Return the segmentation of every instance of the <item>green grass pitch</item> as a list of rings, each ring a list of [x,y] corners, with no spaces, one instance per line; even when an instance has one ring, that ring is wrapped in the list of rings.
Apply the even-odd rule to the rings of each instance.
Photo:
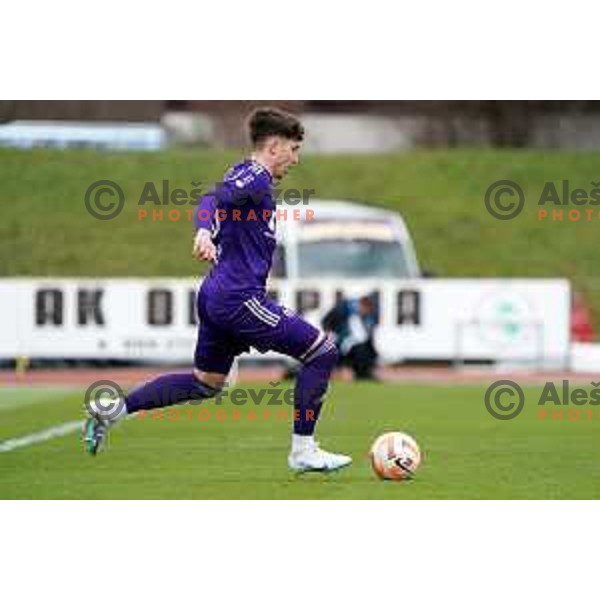
[[[496,421],[486,412],[483,401],[485,386],[335,383],[317,431],[325,448],[352,454],[354,465],[335,474],[312,473],[296,476],[287,471],[286,461],[291,423],[273,417],[262,420],[262,411],[276,407],[241,406],[241,420],[233,420],[233,406],[225,400],[220,407],[207,403],[208,421],[196,418],[200,407],[181,407],[192,411],[193,421],[183,411],[178,421],[132,418],[112,430],[107,451],[93,458],[84,453],[77,433],[0,454],[0,499],[50,498],[281,499],[307,498],[322,499],[535,498],[600,498],[600,419],[596,408],[592,420],[568,421],[566,411],[564,421],[537,420],[539,388],[526,388],[525,410],[513,421]],[[81,393],[76,390],[0,389],[0,442],[82,417]],[[414,480],[407,482],[381,482],[372,474],[367,454],[371,441],[385,430],[403,430],[417,438],[425,459]],[[216,409],[223,409],[226,420],[217,422]],[[258,420],[247,420],[251,410],[255,411]]]

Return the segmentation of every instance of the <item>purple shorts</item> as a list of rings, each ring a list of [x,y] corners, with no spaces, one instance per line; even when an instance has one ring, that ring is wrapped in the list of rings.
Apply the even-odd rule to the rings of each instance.
[[[227,374],[236,356],[249,351],[251,346],[262,352],[272,350],[289,356],[301,361],[308,359],[326,338],[324,334],[289,308],[281,306],[263,294],[236,298],[219,296],[201,288],[197,297],[197,306],[200,323],[195,354],[195,367],[201,371]]]

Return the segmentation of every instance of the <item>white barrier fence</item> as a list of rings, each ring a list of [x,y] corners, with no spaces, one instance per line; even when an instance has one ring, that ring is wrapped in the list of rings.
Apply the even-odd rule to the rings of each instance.
[[[376,344],[384,362],[411,360],[458,360],[481,359],[527,361],[542,365],[567,366],[570,341],[570,287],[567,280],[518,279],[330,280],[275,281],[274,292],[282,303],[302,313],[316,325],[340,296],[355,297],[368,293],[376,294],[380,318],[376,333]],[[195,295],[197,281],[190,279],[76,279],[0,278],[0,358],[28,357],[145,360],[170,362],[191,361],[196,333]]]

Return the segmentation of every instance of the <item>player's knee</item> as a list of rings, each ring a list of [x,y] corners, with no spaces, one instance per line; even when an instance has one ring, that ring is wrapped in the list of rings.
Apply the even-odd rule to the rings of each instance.
[[[331,340],[331,344],[328,349],[325,355],[328,367],[332,370],[335,368],[339,361],[339,352],[333,340]]]
[[[198,393],[204,398],[210,398],[215,396],[224,388],[226,377],[220,374],[207,373],[195,369],[193,373],[196,380],[196,385]]]
[[[334,341],[330,336],[327,336],[321,346],[313,356],[306,364],[312,364],[322,369],[326,369],[332,372],[339,360],[339,354]]]
[[[299,375],[299,381],[304,382],[310,381],[310,389],[305,391],[312,397],[324,400],[328,389],[331,375],[338,361],[338,353],[335,344],[331,338],[327,338],[322,345],[309,360],[305,361],[303,366]]]

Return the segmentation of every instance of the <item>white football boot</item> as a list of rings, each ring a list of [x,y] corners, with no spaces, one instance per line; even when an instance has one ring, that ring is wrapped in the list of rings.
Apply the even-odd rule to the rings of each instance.
[[[288,465],[290,469],[297,472],[314,471],[334,471],[350,465],[352,461],[351,457],[344,455],[327,452],[319,448],[319,445],[311,439],[303,447],[291,452],[288,457]]]

